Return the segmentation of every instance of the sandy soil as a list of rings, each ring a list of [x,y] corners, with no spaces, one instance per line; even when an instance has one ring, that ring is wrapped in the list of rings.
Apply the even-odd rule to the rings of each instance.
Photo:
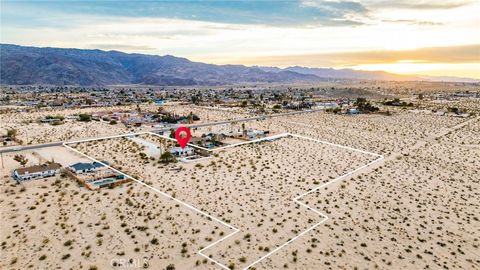
[[[357,268],[366,269],[378,268],[383,269],[459,269],[477,269],[480,265],[479,257],[480,205],[478,200],[480,184],[478,176],[480,171],[480,151],[473,151],[463,148],[431,143],[411,152],[386,161],[382,166],[368,173],[330,186],[325,190],[311,195],[306,199],[312,207],[317,207],[327,214],[331,219],[325,226],[315,229],[294,243],[267,259],[259,265],[260,269],[280,268],[287,264],[290,268],[309,269],[336,268],[345,269]]]
[[[18,184],[13,183],[10,177],[2,169],[0,206],[1,210],[1,253],[0,268],[8,269],[112,269],[114,263],[136,268],[162,269],[173,263],[177,269],[187,269],[199,264],[207,268],[212,266],[195,254],[198,250],[231,231],[185,207],[138,184],[133,183],[112,189],[103,189],[97,192],[87,190],[70,179],[59,176]],[[3,158],[9,167],[14,162],[9,155]]]
[[[376,157],[333,146],[323,144],[300,138],[283,138],[273,142],[266,142],[221,151],[214,159],[193,164],[178,164],[167,166],[163,166],[149,159],[142,159],[138,152],[142,147],[124,138],[118,138],[93,142],[76,144],[76,149],[99,159],[107,159],[114,166],[145,181],[149,184],[217,217],[241,230],[240,232],[208,250],[206,254],[226,265],[235,265],[240,268],[246,266],[313,225],[321,221],[323,217],[304,207],[300,207],[293,198],[323,183],[331,180],[375,159]],[[140,135],[151,142],[160,139],[151,135]],[[171,171],[175,167],[180,167],[180,171]],[[301,164],[296,161],[304,159]]]
[[[276,118],[245,123],[247,128],[268,130],[274,133],[289,132],[382,154],[385,160],[302,198],[303,202],[327,215],[330,219],[256,265],[256,269],[353,269],[480,268],[479,251],[480,220],[479,201],[480,179],[479,118],[468,119],[411,113],[399,110],[391,116],[377,115],[350,116],[316,113]],[[70,179],[57,177],[17,186],[10,177],[11,170],[20,166],[9,155],[4,155],[5,167],[1,172],[1,267],[11,269],[42,268],[109,269],[113,259],[147,260],[151,269],[163,269],[171,263],[178,269],[221,269],[198,255],[197,251],[231,232],[227,227],[206,218],[136,183],[121,187],[94,192],[83,189]],[[293,202],[292,198],[371,161],[374,157],[349,150],[297,138],[289,138],[221,150],[210,159],[191,163],[162,164],[155,158],[141,155],[145,148],[128,139],[118,138],[74,145],[76,149],[100,159],[109,161],[117,168],[240,229],[239,233],[206,250],[206,254],[226,265],[241,269],[307,228],[323,220],[321,216]],[[40,162],[39,157],[65,163],[83,159],[54,148],[25,153],[32,165]],[[242,128],[240,123],[196,130],[195,132],[216,131]],[[142,135],[143,139],[149,140],[166,149],[172,145],[153,135]]]
[[[464,145],[468,145],[480,147],[480,136],[479,138],[480,130],[480,120],[476,120],[478,121],[473,121],[469,123],[463,127],[457,130],[451,132],[442,138],[441,141],[447,143],[452,143]]]

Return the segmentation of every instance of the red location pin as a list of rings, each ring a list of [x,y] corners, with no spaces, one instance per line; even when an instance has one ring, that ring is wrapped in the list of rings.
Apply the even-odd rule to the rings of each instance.
[[[177,141],[180,145],[183,150],[188,143],[191,137],[191,133],[189,129],[186,127],[180,127],[176,130],[175,135],[175,137]]]

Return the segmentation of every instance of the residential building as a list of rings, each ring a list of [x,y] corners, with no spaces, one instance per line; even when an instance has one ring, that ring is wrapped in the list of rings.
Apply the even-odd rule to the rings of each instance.
[[[349,109],[348,109],[347,113],[352,115],[354,114],[358,114],[360,113],[358,109],[356,108],[351,108]]]
[[[182,149],[181,147],[172,147],[174,148],[170,149],[170,153],[175,156],[181,156],[192,155],[194,152],[193,148],[191,147],[186,146],[186,147]]]
[[[15,179],[18,181],[22,181],[29,180],[37,178],[42,178],[57,175],[55,174],[59,173],[62,166],[58,163],[47,163],[40,165],[36,165],[29,167],[22,168],[14,170],[13,174]]]
[[[105,166],[98,162],[95,162],[91,163],[76,163],[72,165],[70,165],[69,169],[73,172],[77,173],[78,174],[89,172],[92,172],[100,169],[104,167]],[[104,161],[101,162],[108,165],[108,163]]]
[[[267,133],[268,135],[269,133],[269,131],[255,130],[248,130],[246,133],[246,134],[249,139],[253,139],[265,137]]]

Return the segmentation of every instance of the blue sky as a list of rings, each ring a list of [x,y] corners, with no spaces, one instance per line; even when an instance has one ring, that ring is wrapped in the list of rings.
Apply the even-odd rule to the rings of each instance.
[[[38,26],[50,23],[44,20],[42,14],[64,14],[108,16],[164,18],[207,21],[224,23],[243,24],[290,25],[296,26],[317,25],[356,25],[362,22],[347,19],[346,15],[351,14],[366,15],[368,11],[366,7],[357,2],[345,1],[321,1],[321,5],[306,4],[301,1],[283,1],[265,0],[255,1],[251,0],[239,1],[105,1],[40,1],[2,1],[2,15],[4,23],[30,23]],[[57,21],[61,24],[70,22]],[[22,11],[18,13],[9,10]]]
[[[419,0],[415,1],[405,0],[328,1],[318,0],[280,1],[267,0],[249,1],[53,1],[10,1],[0,0],[1,31],[0,42],[23,45],[99,49],[162,55],[170,54],[208,63],[287,66],[296,65],[320,67],[351,68],[369,70],[385,70],[390,72],[480,77],[480,20],[480,2],[471,0]]]

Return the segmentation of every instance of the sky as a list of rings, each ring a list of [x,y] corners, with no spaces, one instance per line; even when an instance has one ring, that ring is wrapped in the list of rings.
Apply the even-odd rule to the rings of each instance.
[[[236,64],[285,67],[292,66],[347,68],[366,70],[382,70],[395,73],[480,78],[480,1],[470,0],[445,0],[441,1],[425,0],[377,0],[355,1],[292,0],[196,1],[116,1],[112,0],[94,1],[89,0],[49,1],[34,0],[26,1],[0,0],[0,42],[31,46],[115,50],[133,53],[180,56],[195,61],[218,64]]]

